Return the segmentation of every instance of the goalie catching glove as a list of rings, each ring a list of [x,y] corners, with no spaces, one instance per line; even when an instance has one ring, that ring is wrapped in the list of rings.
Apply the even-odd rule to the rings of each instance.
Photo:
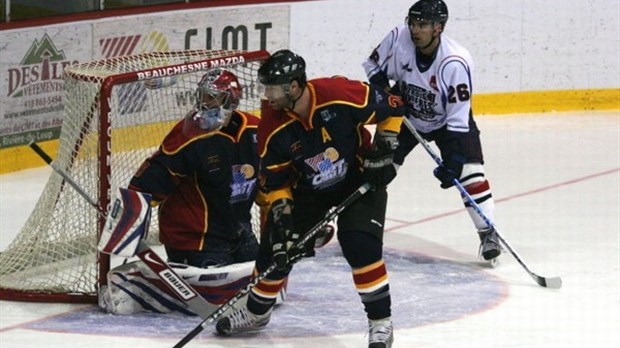
[[[364,179],[372,185],[377,187],[386,186],[395,178],[397,171],[397,166],[393,163],[394,151],[398,145],[398,134],[387,130],[383,130],[376,133],[372,150],[368,151],[363,163],[364,173]]]
[[[273,258],[278,270],[286,273],[290,271],[292,265],[289,260],[296,252],[294,246],[300,238],[299,233],[294,230],[293,217],[292,213],[293,207],[293,201],[289,199],[283,198],[275,201],[272,205],[268,216],[267,227],[270,238],[270,243],[272,248]]]

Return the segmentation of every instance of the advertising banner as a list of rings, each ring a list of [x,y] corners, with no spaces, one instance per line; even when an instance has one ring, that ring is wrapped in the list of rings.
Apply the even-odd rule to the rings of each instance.
[[[154,51],[201,49],[257,50],[266,49],[270,51],[289,47],[290,6],[281,5],[256,7],[248,6],[233,8],[208,8],[109,18],[98,20],[6,31],[0,35],[0,107],[0,149],[26,144],[32,140],[41,141],[59,138],[63,109],[63,71],[66,66],[89,61]]]
[[[124,18],[103,20],[93,24],[94,48],[93,46],[94,59],[110,58],[114,56],[136,54],[153,51],[199,49],[227,49],[256,50],[263,49],[272,50],[289,47],[289,6],[253,7],[247,6],[233,9],[206,9],[177,12],[172,15],[168,13],[156,13],[142,16],[133,22]],[[124,28],[121,32],[118,28]]]
[[[0,103],[1,107],[0,124],[0,148],[26,144],[31,140],[42,141],[57,138],[62,121],[63,103],[63,71],[66,66],[77,63],[92,56],[91,26],[86,24],[72,24],[45,28],[20,30],[3,32],[0,39],[1,54],[0,67]]]

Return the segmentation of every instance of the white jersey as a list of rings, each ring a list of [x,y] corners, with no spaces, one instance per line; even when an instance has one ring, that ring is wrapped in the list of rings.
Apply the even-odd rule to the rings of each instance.
[[[420,71],[416,59],[416,48],[407,25],[402,25],[393,29],[383,40],[368,59],[363,63],[367,76],[370,78],[380,71],[384,72],[388,79],[399,85],[400,93],[408,107],[408,117],[417,130],[426,133],[436,130],[446,125],[448,130],[458,132],[469,132],[468,124],[471,107],[472,85],[471,80],[473,65],[470,53],[463,47],[445,35],[441,35],[441,42],[434,60],[428,69]]]

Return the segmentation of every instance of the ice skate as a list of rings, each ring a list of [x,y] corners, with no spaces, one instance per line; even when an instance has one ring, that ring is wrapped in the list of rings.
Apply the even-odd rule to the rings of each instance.
[[[267,325],[270,319],[271,310],[262,315],[258,315],[251,313],[245,306],[234,311],[230,315],[219,320],[216,325],[216,330],[219,335],[228,335],[245,332],[258,331]]]
[[[391,348],[393,341],[393,328],[392,323],[390,318],[384,318],[386,319],[374,320],[369,320],[369,344],[368,348]]]
[[[501,248],[497,234],[493,226],[486,229],[485,228],[478,231],[481,243],[479,250],[479,255],[485,260],[492,262],[501,254]]]

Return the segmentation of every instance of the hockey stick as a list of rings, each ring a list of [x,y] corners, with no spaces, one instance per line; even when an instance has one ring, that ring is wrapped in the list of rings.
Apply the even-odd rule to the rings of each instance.
[[[215,306],[211,304],[204,298],[196,292],[191,285],[184,281],[182,277],[175,272],[141,239],[138,245],[136,254],[170,289],[178,298],[186,304],[191,311],[197,314],[202,318],[207,318],[213,311]],[[68,175],[64,171],[54,164],[51,158],[33,140],[28,145],[67,182],[87,201],[97,210],[98,214],[105,218],[106,214],[88,194]]]
[[[29,144],[29,145],[43,160],[69,184],[85,199],[101,213],[101,209],[93,199],[73,180],[61,169],[57,166],[53,162],[51,158],[43,149],[38,146],[33,139]]]
[[[529,269],[520,256],[512,247],[497,229],[494,224],[484,213],[480,207],[456,178],[453,181],[454,185],[466,199],[476,212],[488,226],[494,228],[499,239],[502,244],[513,256],[524,269],[534,280],[540,286],[549,288],[558,289],[562,287],[562,281],[560,277],[553,277],[549,278],[538,275]],[[435,153],[426,140],[422,137],[411,123],[408,118],[405,117],[404,122],[409,130],[439,167],[443,165],[442,159]]]
[[[180,348],[184,346],[201,332],[208,325],[230,308],[262,280],[268,276],[272,272],[276,269],[276,264],[272,263],[266,270],[256,276],[245,288],[241,290],[232,298],[227,302],[222,305],[213,313],[178,342],[173,348]],[[293,247],[302,249],[317,233],[331,221],[337,217],[341,212],[362,196],[372,187],[366,182],[337,206],[328,211],[324,218],[308,231],[302,237]],[[291,257],[290,264],[298,261],[303,255],[296,254]]]

